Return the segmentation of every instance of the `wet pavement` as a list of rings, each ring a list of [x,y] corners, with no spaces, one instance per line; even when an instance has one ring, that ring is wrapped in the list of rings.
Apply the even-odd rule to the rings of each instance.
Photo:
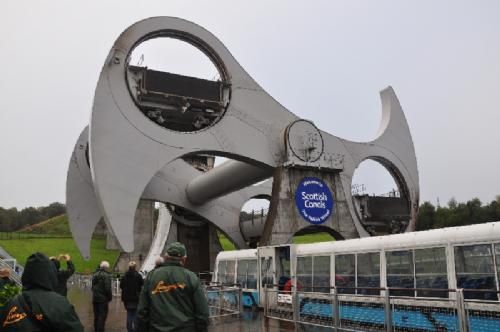
[[[294,325],[289,323],[264,319],[263,311],[257,311],[245,310],[239,318],[221,318],[212,321],[209,330],[211,332],[220,331],[243,332],[263,331],[270,332],[295,331]],[[80,319],[85,328],[85,332],[93,332],[93,310],[91,300],[91,293],[90,289],[83,289],[76,287],[71,287],[68,292],[68,299],[73,304]],[[108,317],[106,323],[106,332],[111,332],[126,331],[126,312],[124,307],[119,298],[115,297],[110,304]]]

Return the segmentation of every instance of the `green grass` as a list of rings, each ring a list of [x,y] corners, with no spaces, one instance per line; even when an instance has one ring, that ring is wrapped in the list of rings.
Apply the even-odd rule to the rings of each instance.
[[[219,234],[219,241],[223,250],[226,251],[236,250],[236,247],[224,234],[220,233]]]
[[[33,253],[39,251],[49,256],[56,256],[62,253],[70,255],[75,265],[77,272],[82,273],[89,273],[93,272],[98,264],[103,260],[109,261],[112,267],[119,256],[119,251],[115,250],[109,250],[105,249],[105,239],[93,239],[91,243],[91,260],[85,261],[80,254],[73,239],[71,238],[34,238],[28,240],[24,239],[0,240],[0,246],[4,248],[9,254],[16,258],[21,265],[25,264],[27,258]],[[62,267],[65,268],[64,262]]]
[[[294,236],[293,239],[293,244],[304,244],[321,242],[332,241],[336,240],[329,234],[324,232],[319,233]],[[223,234],[219,232],[219,241],[221,245],[223,250],[226,251],[236,250],[236,246]]]
[[[20,230],[19,233],[42,234],[52,234],[61,236],[66,235],[71,236],[68,219],[66,214],[57,216],[47,220],[34,225],[28,226]]]
[[[330,234],[323,232],[320,233],[310,234],[294,236],[293,239],[293,243],[296,244],[306,244],[313,243],[330,241],[334,241],[335,240]]]

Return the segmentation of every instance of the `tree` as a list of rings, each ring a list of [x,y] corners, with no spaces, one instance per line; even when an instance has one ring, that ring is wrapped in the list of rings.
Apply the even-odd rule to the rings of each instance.
[[[448,205],[448,206],[450,209],[454,209],[456,208],[458,204],[455,198],[453,197],[449,200]]]
[[[435,213],[435,207],[429,202],[424,202],[420,207],[418,216],[417,225],[417,230],[426,230],[431,229],[434,223]]]

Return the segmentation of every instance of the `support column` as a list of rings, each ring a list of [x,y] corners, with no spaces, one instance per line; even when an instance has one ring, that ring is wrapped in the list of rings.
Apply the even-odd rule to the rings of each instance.
[[[140,266],[142,261],[146,258],[153,240],[154,218],[154,202],[147,200],[140,200],[135,214],[134,227],[134,251],[130,253],[122,252],[114,269],[121,272],[128,270],[128,262],[132,260],[136,261]],[[111,249],[116,249],[121,250],[116,239],[113,234],[108,231],[106,248]]]
[[[223,251],[222,247],[221,246],[217,232],[217,228],[209,223],[209,241],[210,263],[210,271],[214,270],[216,258],[219,252]]]
[[[210,271],[211,267],[210,265],[209,236],[209,227],[208,223],[205,223],[201,226],[188,226],[177,222],[177,235],[178,241],[184,244],[186,248],[188,257],[186,264],[186,268],[196,273],[199,272]]]
[[[273,195],[271,200],[269,216],[266,223],[261,241],[261,245],[275,245],[291,242],[292,236],[299,231],[307,228],[312,230],[316,229],[320,230],[325,227],[333,232],[330,232],[345,239],[358,238],[359,234],[356,230],[355,225],[347,204],[346,197],[341,183],[340,172],[330,170],[326,171],[316,168],[308,168],[280,167],[275,170],[273,186]],[[304,178],[316,178],[324,182],[328,188],[333,199],[333,209],[330,215],[323,221],[314,224],[307,221],[301,214],[297,206],[295,197],[298,186],[303,182]]]

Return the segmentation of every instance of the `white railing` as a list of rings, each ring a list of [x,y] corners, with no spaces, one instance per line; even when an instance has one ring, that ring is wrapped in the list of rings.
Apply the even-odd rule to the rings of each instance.
[[[239,316],[243,309],[242,292],[241,287],[220,285],[213,283],[205,286],[206,297],[207,297],[209,308],[209,316],[211,320],[217,320],[223,318],[234,316]]]
[[[500,305],[499,301],[473,300],[465,300],[464,295],[470,290],[414,289],[404,289],[412,291],[438,292],[451,295],[444,298],[419,298],[388,295],[401,290],[397,289],[376,288],[364,289],[365,294],[342,294],[347,290],[331,288],[329,292],[323,288],[320,292],[306,292],[302,291],[284,292],[273,287],[265,289],[264,307],[265,317],[269,318],[292,322],[298,325],[303,325],[330,328],[336,331],[453,331],[459,332],[492,331],[500,331]],[[484,290],[484,292],[495,293],[495,291]]]
[[[92,285],[92,275],[88,275],[74,274],[68,281],[68,283],[81,289],[91,289]],[[121,296],[120,279],[121,278],[112,278],[111,283],[112,295],[117,297]]]
[[[16,283],[17,285],[21,286],[21,277],[16,273],[15,269],[13,269],[12,265],[3,259],[0,259],[0,268],[6,268],[9,270],[10,274],[10,279]]]

